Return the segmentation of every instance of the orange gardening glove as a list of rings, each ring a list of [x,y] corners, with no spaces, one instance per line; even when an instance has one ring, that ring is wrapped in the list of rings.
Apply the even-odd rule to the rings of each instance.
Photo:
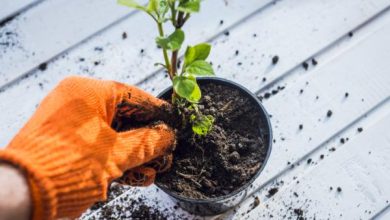
[[[123,172],[131,169],[127,173],[127,178],[135,177],[146,177],[153,179],[155,174],[153,167],[154,159],[170,153],[174,144],[175,138],[173,130],[161,123],[157,125],[118,132],[111,128],[112,121],[119,116],[141,120],[154,118],[166,103],[137,88],[112,81],[96,80],[78,77],[71,77],[64,80],[46,97],[30,120],[13,139],[6,149],[0,151],[0,161],[10,162],[26,172],[33,202],[33,219],[49,219],[78,216],[95,202],[106,199],[108,185],[113,180],[122,176]],[[153,160],[148,166],[141,166]]]

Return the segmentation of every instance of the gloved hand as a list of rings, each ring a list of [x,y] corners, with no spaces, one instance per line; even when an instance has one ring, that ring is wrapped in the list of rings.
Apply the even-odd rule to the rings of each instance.
[[[71,77],[64,80],[45,98],[29,121],[12,140],[5,150],[0,150],[0,161],[6,161],[22,169],[26,173],[33,202],[33,219],[49,219],[65,217],[76,217],[95,202],[106,199],[108,185],[113,180],[121,176],[126,170],[130,180],[137,177],[148,178],[148,184],[154,177],[153,161],[148,167],[142,166],[147,162],[170,153],[174,144],[175,136],[174,131],[164,124],[134,129],[122,132],[117,132],[110,127],[115,117],[132,117],[138,120],[154,118],[166,103],[134,87],[111,81],[96,80],[78,77]]]

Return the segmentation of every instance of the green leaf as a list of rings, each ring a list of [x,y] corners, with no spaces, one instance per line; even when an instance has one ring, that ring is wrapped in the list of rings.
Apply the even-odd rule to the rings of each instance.
[[[165,38],[161,37],[157,37],[156,39],[156,43],[160,46],[165,49],[172,50],[174,51],[180,49],[181,46],[184,40],[185,36],[184,32],[180,29],[177,29],[177,30],[167,37]]]
[[[211,47],[211,45],[206,43],[202,43],[192,47],[188,46],[185,55],[185,66],[188,65],[197,60],[206,60],[210,53]]]
[[[191,114],[191,118],[193,122],[192,127],[192,129],[194,133],[203,136],[201,135],[206,135],[211,130],[215,120],[213,116],[209,115],[205,116],[201,116],[200,118],[192,117],[192,115]]]
[[[184,98],[190,102],[194,103],[199,101],[201,97],[201,91],[196,81],[196,78],[192,76],[187,77],[185,76],[175,76],[173,80],[173,88],[176,93],[181,97]]]
[[[168,12],[169,6],[167,0],[149,0],[149,2],[146,8],[149,13],[153,13],[154,11],[158,16],[160,18],[164,18],[164,15]]]
[[[180,1],[180,3],[177,9],[179,11],[181,11],[187,13],[192,13],[199,12],[200,8],[200,0],[187,0],[185,1]]]
[[[117,0],[117,3],[121,5],[128,6],[126,7],[134,8],[145,11],[148,10],[145,7],[139,4],[134,0]]]
[[[214,75],[214,71],[210,63],[207,62],[203,60],[198,60],[196,61],[195,61],[188,66],[186,67],[185,72],[192,75],[199,76],[203,76]]]
[[[146,6],[148,12],[158,12],[159,8],[159,0],[149,0],[149,2],[147,6],[147,8]]]

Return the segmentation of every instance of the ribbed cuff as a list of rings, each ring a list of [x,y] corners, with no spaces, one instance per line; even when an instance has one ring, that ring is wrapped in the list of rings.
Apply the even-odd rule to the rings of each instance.
[[[27,173],[27,177],[29,184],[31,198],[33,202],[33,208],[32,212],[33,220],[39,220],[52,219],[66,217],[77,217],[81,212],[89,207],[95,202],[100,200],[104,200],[106,196],[107,182],[103,180],[101,175],[96,176],[93,170],[97,168],[96,166],[90,167],[85,161],[79,160],[68,161],[71,166],[53,161],[40,161],[40,156],[34,154],[34,151],[24,152],[26,151],[10,148],[4,150],[0,150],[0,160],[6,161],[18,167],[22,170]]]

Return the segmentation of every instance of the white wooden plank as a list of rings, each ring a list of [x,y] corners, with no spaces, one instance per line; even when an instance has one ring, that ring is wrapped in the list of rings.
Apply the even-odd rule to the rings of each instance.
[[[388,47],[380,47],[388,33],[388,27],[383,29],[383,25],[389,23],[389,13],[380,18],[380,23],[370,23],[373,27],[358,31],[358,37],[353,38],[343,46],[336,45],[337,52],[332,51],[331,56],[323,56],[331,60],[318,71],[314,71],[310,77],[302,75],[302,71],[297,71],[293,74],[301,75],[299,83],[284,92],[282,98],[276,96],[264,103],[275,118],[283,122],[273,120],[274,129],[277,140],[269,163],[262,177],[255,182],[254,188],[259,187],[276,175],[287,166],[287,161],[294,162],[310,152],[348,125],[371,109],[386,98],[390,92],[386,85],[390,82],[385,72],[387,63],[376,66],[375,60],[388,56]],[[356,63],[367,65],[360,60],[366,56],[374,58],[364,70],[361,66],[352,66]],[[325,122],[327,108],[331,108],[338,114],[333,116],[332,121]],[[304,124],[303,136],[297,136],[298,126],[300,122]],[[342,101],[347,89],[351,95],[347,102]],[[367,83],[367,68],[374,73],[370,78],[370,83]],[[156,81],[151,81],[145,88],[151,89],[156,86]],[[232,212],[223,217],[241,218]],[[346,54],[342,54],[343,59],[334,57],[335,54],[339,55],[349,49]],[[372,34],[378,35],[377,28],[381,30],[379,37],[373,38]],[[298,97],[299,91],[304,88],[304,95]],[[321,97],[317,102],[314,101],[317,94]],[[279,141],[282,136],[286,140],[283,142]],[[294,83],[287,81],[288,87]],[[153,199],[158,199],[157,192]],[[361,43],[367,36],[371,37]],[[355,85],[365,84],[359,88]],[[366,99],[363,103],[360,98]],[[246,213],[247,210],[238,210]],[[317,122],[319,117],[322,122]],[[248,200],[249,206],[252,201]],[[326,74],[330,72],[332,75]]]
[[[118,5],[112,1],[88,0],[83,1],[73,0],[48,0],[20,15],[1,29],[3,45],[7,43],[11,45],[0,48],[0,86],[15,79],[32,70],[40,64],[50,59],[92,35],[119,19],[124,17],[134,10]],[[12,32],[11,36],[4,34],[6,32]]]
[[[354,130],[356,137],[350,137],[350,141],[343,146],[338,147],[336,151],[328,156],[323,160],[318,159],[320,151],[316,156],[316,164],[304,165],[294,171],[296,178],[283,179],[286,184],[277,194],[270,199],[264,201],[262,205],[252,211],[247,215],[248,219],[268,219],[271,215],[277,219],[291,217],[294,219],[300,216],[306,219],[367,219],[371,218],[384,207],[389,206],[390,194],[390,189],[389,185],[390,179],[388,172],[390,169],[390,133],[386,131],[390,130],[390,101],[381,107],[381,110],[377,110],[374,123],[372,117],[365,120],[364,125],[364,131],[360,134],[356,135],[356,130]],[[295,209],[303,211],[301,215],[295,212]],[[325,148],[322,153],[327,153]],[[340,187],[340,191],[336,190]]]
[[[26,79],[21,81],[0,94],[0,99],[5,100],[0,106],[1,110],[7,111],[11,110],[10,103],[18,109],[16,114],[8,114],[0,119],[7,121],[3,123],[4,127],[0,128],[9,131],[0,133],[0,146],[4,146],[9,140],[25,122],[32,113],[34,108],[47,93],[52,88],[62,79],[68,75],[75,74],[115,80],[130,83],[134,83],[144,78],[152,72],[158,70],[152,63],[162,60],[162,55],[155,45],[154,40],[157,31],[151,19],[142,13],[138,13],[122,23],[84,43],[70,52],[66,55],[48,64],[46,71],[38,71]],[[229,26],[233,25],[251,13],[261,8],[269,2],[268,0],[248,0],[244,2],[237,0],[229,2],[228,8],[223,1],[205,1],[203,9],[201,13],[196,15],[188,23],[191,29],[186,30],[187,36],[186,43],[192,44],[208,40],[218,34],[223,34],[224,29]],[[15,104],[9,97],[17,97],[24,100]],[[128,35],[126,39],[122,39],[122,34],[125,30]],[[28,97],[21,95],[25,93],[32,94]],[[224,25],[220,25],[220,20],[224,21]],[[102,47],[102,51],[94,50]],[[215,22],[208,22],[207,19],[213,20]],[[150,36],[147,39],[143,36]],[[19,121],[15,124],[15,119]],[[82,57],[84,61],[80,61]],[[98,65],[94,64],[98,61]]]
[[[15,15],[23,11],[33,5],[43,0],[2,0],[0,4],[0,22],[4,21],[4,19],[6,19]]]
[[[389,205],[381,212],[377,214],[379,215],[374,216],[373,219],[376,220],[386,220],[390,219],[390,205]]]
[[[307,60],[320,51],[341,39],[348,39],[348,33],[364,24],[390,6],[390,1],[350,0],[340,2],[336,0],[322,1],[302,1],[289,0],[278,2],[271,10],[267,10],[251,18],[244,24],[231,31],[229,37],[223,36],[215,40],[210,58],[213,62],[217,75],[226,78],[231,79],[246,86],[250,90],[254,91],[283,76],[296,66],[300,67],[303,61]],[[165,78],[160,75],[156,75],[156,79],[152,79],[144,86],[160,92],[170,82],[160,83]],[[274,67],[270,61],[274,55],[279,55],[279,62]],[[235,50],[239,50],[239,56],[235,55]],[[266,83],[262,79],[266,77]]]
[[[367,39],[357,44],[339,57],[334,57],[334,59],[309,75],[304,76],[292,86],[264,103],[268,111],[273,115],[272,120],[276,142],[270,159],[262,176],[254,184],[255,188],[274,181],[281,179],[290,172],[290,163],[311,157],[307,155],[321,147],[327,142],[334,147],[340,145],[340,138],[347,138],[339,134],[348,126],[377,106],[381,106],[384,100],[388,100],[390,92],[389,84],[390,78],[387,72],[388,68],[385,60],[390,54],[390,44],[383,43],[390,33],[390,23],[389,23]],[[241,212],[235,213],[231,212],[227,214],[238,217],[244,213]],[[328,110],[332,110],[333,114],[329,119],[326,115]],[[304,130],[298,131],[299,124],[303,125]],[[387,104],[386,113],[390,110]],[[301,88],[305,91],[300,95]],[[345,97],[347,91],[350,96]],[[248,200],[246,207],[250,205]]]

